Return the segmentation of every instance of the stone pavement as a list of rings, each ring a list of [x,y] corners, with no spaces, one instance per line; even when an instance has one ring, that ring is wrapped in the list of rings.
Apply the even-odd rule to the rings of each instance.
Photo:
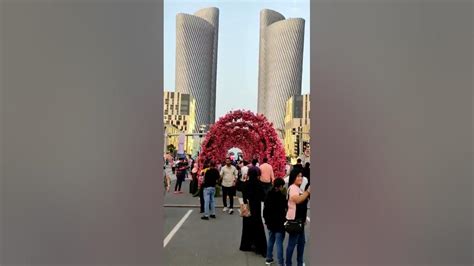
[[[171,192],[166,194],[165,199],[165,215],[164,234],[166,245],[164,249],[166,265],[175,266],[193,265],[194,266],[215,266],[219,265],[242,266],[265,265],[265,259],[252,252],[243,252],[239,250],[242,226],[242,219],[238,213],[239,200],[236,198],[234,202],[234,207],[235,213],[231,215],[222,212],[222,198],[216,198],[217,207],[217,219],[205,220],[200,220],[201,214],[199,212],[199,197],[192,197],[189,193],[189,181],[183,182],[182,190],[184,194],[173,194],[174,186],[173,180]],[[310,242],[309,238],[310,230],[310,222],[308,222],[306,228],[305,265],[309,265],[309,252]],[[296,265],[296,249],[293,257],[294,265]],[[284,246],[286,249],[288,235],[286,235]],[[276,261],[276,249],[274,252],[274,258]]]

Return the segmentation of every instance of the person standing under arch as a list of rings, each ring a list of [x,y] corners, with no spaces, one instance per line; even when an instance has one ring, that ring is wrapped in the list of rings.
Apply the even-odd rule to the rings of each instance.
[[[223,205],[224,205],[223,212],[229,211],[229,214],[233,214],[234,210],[233,209],[234,198],[236,193],[236,182],[238,174],[236,167],[231,164],[231,159],[226,157],[226,165],[222,167],[220,171],[220,175],[222,179],[222,185]],[[227,196],[230,200],[229,204],[229,208],[227,208]]]
[[[262,187],[264,191],[264,197],[265,199],[268,194],[268,192],[272,189],[272,185],[275,178],[273,168],[268,162],[268,158],[265,157],[263,160],[263,165],[262,163],[259,167],[261,172],[260,182]]]

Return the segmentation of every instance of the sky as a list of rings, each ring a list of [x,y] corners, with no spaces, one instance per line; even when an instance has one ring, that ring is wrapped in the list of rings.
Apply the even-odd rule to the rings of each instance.
[[[216,120],[231,110],[244,109],[257,112],[258,86],[259,35],[259,15],[261,10],[266,8],[274,10],[289,18],[305,18],[305,32],[302,83],[302,93],[309,93],[310,79],[309,73],[310,43],[310,15],[309,0],[275,0],[271,1],[265,0],[261,1],[253,0],[209,0],[205,1],[189,0],[165,0],[164,5],[164,90],[169,91],[175,91],[175,77],[176,13],[183,13],[193,14],[200,9],[208,7],[217,7],[219,11],[219,24],[216,95]]]

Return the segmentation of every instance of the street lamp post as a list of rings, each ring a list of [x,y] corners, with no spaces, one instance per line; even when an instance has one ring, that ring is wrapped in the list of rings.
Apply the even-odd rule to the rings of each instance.
[[[285,129],[280,128],[276,128],[277,131],[281,132],[282,137],[284,140],[285,136]]]
[[[168,136],[166,130],[167,127],[165,125],[164,130],[164,152],[165,154],[167,150],[168,140]]]

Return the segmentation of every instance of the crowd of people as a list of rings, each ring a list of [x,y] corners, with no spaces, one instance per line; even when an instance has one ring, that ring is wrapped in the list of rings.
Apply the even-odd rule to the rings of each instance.
[[[191,177],[190,193],[200,197],[200,211],[202,215],[201,220],[216,219],[216,194],[218,189],[222,189],[223,212],[232,215],[234,211],[234,200],[237,190],[241,192],[243,204],[240,205],[239,211],[242,218],[242,229],[240,251],[252,251],[265,258],[267,266],[276,262],[280,265],[292,265],[292,259],[295,248],[298,266],[303,265],[303,257],[306,240],[304,227],[307,221],[307,212],[310,193],[310,162],[302,163],[300,158],[295,165],[287,165],[286,177],[275,177],[273,167],[268,163],[268,158],[263,158],[260,162],[255,155],[250,163],[240,158],[236,159],[229,156],[225,160],[223,165],[218,161],[207,160],[204,164],[200,173],[197,172],[198,167],[192,158],[180,158],[175,165],[170,166],[169,161],[165,160],[165,177],[165,186],[169,192],[170,184],[169,173],[175,172],[177,179],[174,193],[180,194],[182,183],[189,173]],[[283,248],[284,239],[288,233],[288,241],[285,253]],[[275,261],[273,252],[275,244],[277,253]],[[265,233],[265,225],[268,232],[268,240]]]
[[[183,194],[182,185],[184,181],[188,178],[195,181],[191,183],[190,192],[197,190],[197,182],[194,178],[193,175],[197,177],[194,173],[198,172],[196,169],[197,165],[191,155],[182,155],[172,156],[170,152],[167,152],[164,157],[164,181],[165,191],[169,192],[171,185],[171,176],[174,174],[176,177],[176,181],[174,190],[174,194]]]
[[[276,243],[277,257],[277,265],[292,265],[292,257],[296,246],[297,252],[297,265],[303,265],[303,259],[305,240],[304,225],[306,224],[307,206],[310,193],[310,188],[309,175],[306,177],[307,183],[303,186],[303,172],[304,168],[296,165],[288,170],[287,183],[284,178],[274,176],[272,167],[268,164],[268,160],[264,158],[261,165],[258,165],[258,159],[253,159],[251,165],[248,170],[247,175],[244,179],[245,185],[242,191],[244,204],[250,209],[250,215],[247,217],[243,217],[242,233],[240,250],[245,251],[253,251],[266,258],[266,263],[270,264],[274,262],[273,253],[274,246]],[[292,230],[284,224],[289,222],[300,225],[300,230]],[[288,233],[288,243],[285,256],[283,250],[283,244],[286,233]],[[264,223],[268,231],[268,239],[266,239],[264,228]],[[263,209],[263,220],[261,214],[262,210],[261,202],[264,202]],[[305,166],[309,171],[309,162]]]

